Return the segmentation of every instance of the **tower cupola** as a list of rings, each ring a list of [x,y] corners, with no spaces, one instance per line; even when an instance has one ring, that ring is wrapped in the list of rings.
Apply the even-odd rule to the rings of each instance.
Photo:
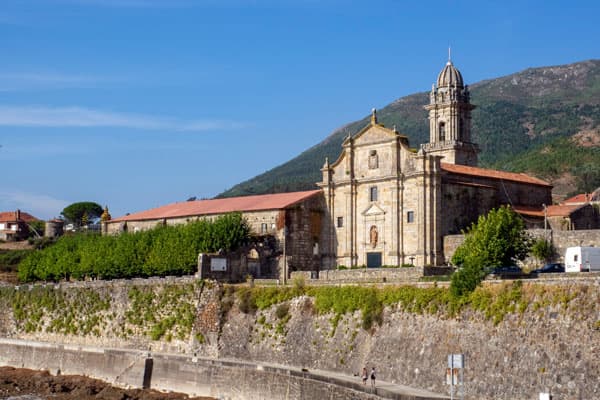
[[[449,59],[445,66],[439,74],[437,80],[437,88],[447,87],[454,86],[452,87],[462,88],[464,87],[463,78],[460,72],[453,64]]]
[[[466,165],[476,166],[479,149],[471,140],[471,112],[475,107],[470,102],[470,94],[468,86],[464,84],[462,75],[452,62],[449,53],[449,58],[446,64],[438,75],[437,82],[432,87],[430,95],[430,104],[424,107],[429,111],[430,129],[430,141],[422,146],[423,152],[444,157],[444,162]]]

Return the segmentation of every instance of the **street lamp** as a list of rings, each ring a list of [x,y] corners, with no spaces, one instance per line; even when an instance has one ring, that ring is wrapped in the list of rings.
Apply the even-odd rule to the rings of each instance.
[[[547,207],[545,203],[543,204],[542,204],[544,211],[544,237],[547,242]]]

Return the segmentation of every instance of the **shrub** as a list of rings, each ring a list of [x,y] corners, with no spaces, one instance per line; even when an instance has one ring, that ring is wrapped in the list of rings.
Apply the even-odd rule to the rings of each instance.
[[[276,315],[279,320],[283,319],[287,316],[288,316],[289,309],[289,305],[287,303],[283,303],[278,306],[276,310]]]
[[[535,241],[531,247],[531,254],[537,259],[541,262],[545,262],[551,258],[554,252],[554,249],[551,243],[545,239],[540,238]]]

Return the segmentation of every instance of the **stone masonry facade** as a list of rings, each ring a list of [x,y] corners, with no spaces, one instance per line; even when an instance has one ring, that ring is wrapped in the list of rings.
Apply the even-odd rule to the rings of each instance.
[[[526,175],[485,169],[477,167],[478,146],[471,140],[471,112],[470,95],[459,71],[449,61],[440,74],[430,96],[430,104],[425,107],[429,112],[430,128],[430,142],[421,146],[420,150],[411,149],[407,137],[380,124],[374,109],[369,124],[356,135],[345,139],[340,157],[333,164],[326,160],[322,170],[322,181],[318,184],[323,190],[326,206],[326,217],[329,223],[324,232],[328,237],[324,242],[331,246],[324,251],[322,268],[366,266],[370,267],[410,265],[444,265],[447,261],[443,243],[445,235],[459,233],[483,214],[502,205],[517,205],[523,208],[541,208],[543,204],[551,204],[551,184]]]

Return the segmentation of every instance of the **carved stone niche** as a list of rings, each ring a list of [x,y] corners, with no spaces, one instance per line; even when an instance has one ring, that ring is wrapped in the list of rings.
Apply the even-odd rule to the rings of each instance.
[[[376,150],[371,150],[369,154],[369,160],[368,165],[369,169],[377,169],[378,167],[378,156]]]

